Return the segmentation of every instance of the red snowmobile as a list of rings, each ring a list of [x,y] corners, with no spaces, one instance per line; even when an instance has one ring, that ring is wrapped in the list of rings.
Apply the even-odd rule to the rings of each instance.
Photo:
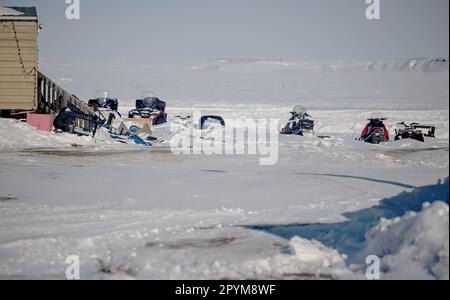
[[[373,114],[369,119],[369,123],[365,127],[361,135],[361,140],[367,143],[378,144],[390,141],[389,140],[389,132],[383,121],[388,119],[380,114]]]

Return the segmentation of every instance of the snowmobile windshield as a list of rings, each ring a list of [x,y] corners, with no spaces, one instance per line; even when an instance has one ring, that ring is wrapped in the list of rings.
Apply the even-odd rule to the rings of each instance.
[[[108,98],[109,94],[109,92],[105,90],[98,90],[95,93],[95,97],[93,97],[97,99],[104,98]]]
[[[106,105],[107,101],[107,99],[105,98],[98,98],[98,102],[102,108],[103,107]]]
[[[293,114],[295,114],[299,116],[304,116],[308,115],[307,109],[303,106],[299,105],[297,105],[293,108],[292,113]]]
[[[156,94],[154,92],[150,91],[143,91],[141,95],[141,99],[150,98],[156,98]]]
[[[371,119],[369,123],[370,126],[379,127],[383,127],[384,125],[383,120],[381,119]]]
[[[94,99],[97,99],[101,107],[104,107],[106,104],[109,94],[109,92],[105,90],[99,90],[95,92],[95,93]]]
[[[153,97],[149,98],[151,97],[147,97],[143,99],[143,103],[145,107],[152,108],[154,107],[152,106],[154,106],[156,102],[156,98]]]
[[[155,97],[156,98],[152,98],[149,97],[139,100],[136,101],[136,106],[138,109],[142,109],[145,108],[154,110],[165,111],[166,105],[167,104],[163,101]]]

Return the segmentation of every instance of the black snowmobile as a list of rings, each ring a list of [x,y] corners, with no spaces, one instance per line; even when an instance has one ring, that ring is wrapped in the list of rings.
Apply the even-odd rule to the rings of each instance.
[[[88,103],[89,106],[94,108],[98,110],[106,110],[113,111],[117,112],[119,103],[118,99],[113,99],[108,97],[108,92],[106,91],[97,91],[94,99],[90,99]]]
[[[418,141],[423,142],[425,141],[425,137],[429,137],[434,138],[436,129],[434,126],[425,125],[421,125],[418,123],[412,123],[408,125],[404,122],[400,123],[397,124],[405,127],[402,129],[396,130],[396,134],[395,139],[397,141],[403,139],[413,139]]]
[[[291,113],[291,117],[289,121],[285,127],[281,129],[281,134],[290,135],[298,135],[303,136],[308,133],[314,133],[315,122],[311,119],[312,117],[308,114],[304,108],[300,106],[296,106]]]
[[[153,92],[144,92],[141,99],[137,99],[135,103],[135,108],[129,111],[128,116],[130,118],[134,118],[153,119],[153,125],[159,125],[167,122],[167,113],[165,112],[166,108],[166,102],[161,100],[154,96]]]

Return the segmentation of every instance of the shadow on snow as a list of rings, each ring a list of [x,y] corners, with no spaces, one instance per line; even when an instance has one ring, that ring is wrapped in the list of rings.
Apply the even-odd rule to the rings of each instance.
[[[350,179],[362,180],[392,185],[397,186],[403,188],[416,188],[416,186],[406,184],[394,181],[378,179],[366,177],[358,176],[345,175],[335,174],[327,174],[307,173],[296,173],[300,175],[313,176],[317,176],[332,177]]]
[[[348,220],[340,223],[326,224],[298,224],[276,225],[246,225],[241,227],[249,229],[262,231],[288,239],[298,236],[307,239],[313,239],[319,241],[326,246],[333,248],[348,256],[350,263],[353,255],[363,249],[365,240],[365,232],[379,223],[381,218],[390,219],[403,216],[406,212],[411,211],[417,212],[421,211],[424,203],[429,202],[442,201],[449,202],[449,177],[443,182],[440,181],[434,185],[419,187],[409,192],[403,192],[396,196],[382,200],[378,205],[373,207],[343,214]]]

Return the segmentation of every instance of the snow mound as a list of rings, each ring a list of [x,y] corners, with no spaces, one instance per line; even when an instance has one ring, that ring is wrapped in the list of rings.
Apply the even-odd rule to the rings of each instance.
[[[268,278],[314,279],[323,279],[327,280],[332,279],[352,278],[357,277],[347,268],[345,260],[347,258],[334,249],[326,247],[318,241],[305,239],[295,236],[289,242],[289,253],[276,255],[272,258],[259,260],[255,262],[244,264],[244,267],[254,270],[254,273],[259,277],[263,275]]]
[[[38,131],[26,123],[17,120],[0,118],[0,151],[5,151],[31,149],[56,149],[54,148],[69,150],[73,148],[71,145],[76,144],[82,145],[85,149],[96,150],[123,148],[131,145],[120,145],[107,134],[103,131],[99,130],[95,138],[84,136],[80,137],[76,135],[67,133],[59,133]]]
[[[32,127],[25,123],[11,119],[0,119],[0,149],[19,149],[41,147],[69,146],[73,143],[84,143],[92,139],[84,138],[80,138],[74,135],[68,134],[57,134],[49,132],[41,132],[36,130]]]
[[[299,237],[295,237],[290,240],[290,244],[291,250],[299,262],[314,263],[322,267],[327,267],[334,266],[338,265],[345,266],[344,260],[346,256],[343,256],[337,251],[326,247],[319,242],[315,240],[307,240]]]
[[[449,280],[449,207],[447,203],[438,201],[431,204],[425,203],[422,211],[418,213],[411,211],[403,216],[392,219],[381,219],[380,223],[366,232],[366,246],[362,252],[357,255],[360,257],[367,257],[373,254],[381,258],[381,278],[387,280],[407,279],[416,280]],[[292,254],[285,256],[279,255],[274,258],[274,269],[284,274],[315,274],[315,278],[340,279],[353,279],[358,278],[358,272],[354,273],[350,271],[353,266],[346,266],[346,255],[340,253],[335,249],[327,247],[318,241],[305,239],[297,236],[289,240]]]
[[[430,279],[449,280],[449,207],[447,203],[438,201],[431,204],[426,202],[423,206],[423,210],[419,213],[411,212],[400,218],[389,219],[382,219],[380,223],[366,233],[367,243],[363,253],[369,255],[376,255],[382,258],[382,266],[384,273],[383,279]]]
[[[23,13],[18,11],[7,7],[0,6],[0,16],[19,16],[25,14]]]

